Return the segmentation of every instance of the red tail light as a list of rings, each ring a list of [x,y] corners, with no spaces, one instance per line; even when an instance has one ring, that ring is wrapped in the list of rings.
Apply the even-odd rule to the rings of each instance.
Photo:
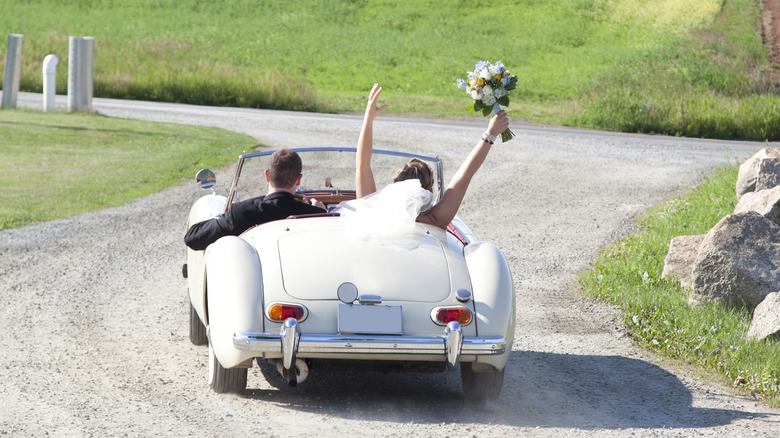
[[[450,322],[455,321],[462,325],[466,325],[470,323],[472,319],[472,314],[466,307],[443,307],[434,309],[431,315],[436,324],[445,325]]]
[[[303,307],[298,305],[282,304],[277,303],[269,306],[267,310],[268,318],[274,321],[281,322],[289,318],[295,318],[300,321],[304,319],[306,313]]]

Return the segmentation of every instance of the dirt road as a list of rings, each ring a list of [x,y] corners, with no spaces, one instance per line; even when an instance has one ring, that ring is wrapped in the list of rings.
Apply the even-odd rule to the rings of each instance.
[[[277,390],[267,384],[256,367],[250,371],[246,396],[214,395],[207,386],[207,349],[189,344],[187,298],[179,268],[184,260],[183,234],[188,206],[202,194],[191,185],[178,186],[123,206],[21,229],[0,232],[0,389],[4,401],[0,414],[0,436],[431,436],[435,437],[550,436],[776,436],[780,426],[780,411],[772,410],[637,349],[625,335],[613,308],[577,295],[574,274],[587,267],[600,248],[631,230],[633,218],[651,205],[692,187],[711,167],[750,156],[764,144],[680,139],[513,125],[517,138],[507,144],[497,144],[469,190],[460,215],[480,238],[494,242],[507,254],[514,276],[518,307],[516,336],[502,394],[497,402],[476,406],[462,396],[458,374],[363,374],[313,371],[308,381],[293,390]],[[110,116],[217,126],[250,134],[270,146],[354,146],[361,117],[202,107],[95,99],[96,111]],[[376,147],[442,155],[447,180],[483,132],[488,120],[456,122],[401,119],[388,114],[375,122]],[[20,104],[40,108],[41,95],[21,93]]]

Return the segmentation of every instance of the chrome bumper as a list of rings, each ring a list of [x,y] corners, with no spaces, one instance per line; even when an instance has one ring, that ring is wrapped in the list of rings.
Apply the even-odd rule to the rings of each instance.
[[[426,337],[382,335],[341,335],[301,334],[295,318],[290,318],[283,324],[280,334],[254,333],[235,333],[233,339],[234,347],[239,350],[258,352],[282,352],[284,367],[290,369],[298,354],[306,353],[343,354],[385,354],[442,355],[450,369],[456,367],[461,355],[498,355],[506,352],[507,344],[505,337],[463,337],[460,325],[456,322],[451,322],[445,327],[441,336],[430,336]]]

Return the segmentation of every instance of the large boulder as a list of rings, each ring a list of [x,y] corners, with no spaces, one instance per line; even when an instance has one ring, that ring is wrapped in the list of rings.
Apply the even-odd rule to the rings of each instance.
[[[699,247],[706,235],[686,235],[673,238],[670,243],[668,252],[664,262],[664,266],[661,278],[678,279],[683,287],[688,288],[693,287],[693,266],[698,254]]]
[[[769,188],[779,185],[780,181],[780,149],[768,149],[766,148],[759,151],[740,165],[736,185],[736,192],[738,199],[746,193]]]
[[[780,149],[774,149],[768,152],[769,157],[760,161],[758,169],[758,174],[756,182],[755,191],[759,191],[773,188],[780,185]]]
[[[709,231],[699,247],[699,252],[693,267],[693,288],[691,299],[693,303],[708,301],[720,301],[738,307],[753,309],[771,292],[780,290],[780,226],[756,212],[750,211],[726,216]]]
[[[780,185],[772,188],[753,192],[745,193],[739,200],[735,208],[734,213],[740,213],[750,211],[754,211],[762,215],[780,226]]]
[[[768,338],[776,340],[780,340],[780,292],[774,292],[769,294],[756,308],[753,314],[753,318],[747,334],[748,339],[762,340]]]

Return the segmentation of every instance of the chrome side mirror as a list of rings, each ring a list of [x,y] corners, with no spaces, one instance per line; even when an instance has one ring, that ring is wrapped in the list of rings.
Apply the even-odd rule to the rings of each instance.
[[[216,183],[216,177],[214,172],[209,169],[205,168],[196,173],[196,180],[198,187],[205,189],[213,187]]]

